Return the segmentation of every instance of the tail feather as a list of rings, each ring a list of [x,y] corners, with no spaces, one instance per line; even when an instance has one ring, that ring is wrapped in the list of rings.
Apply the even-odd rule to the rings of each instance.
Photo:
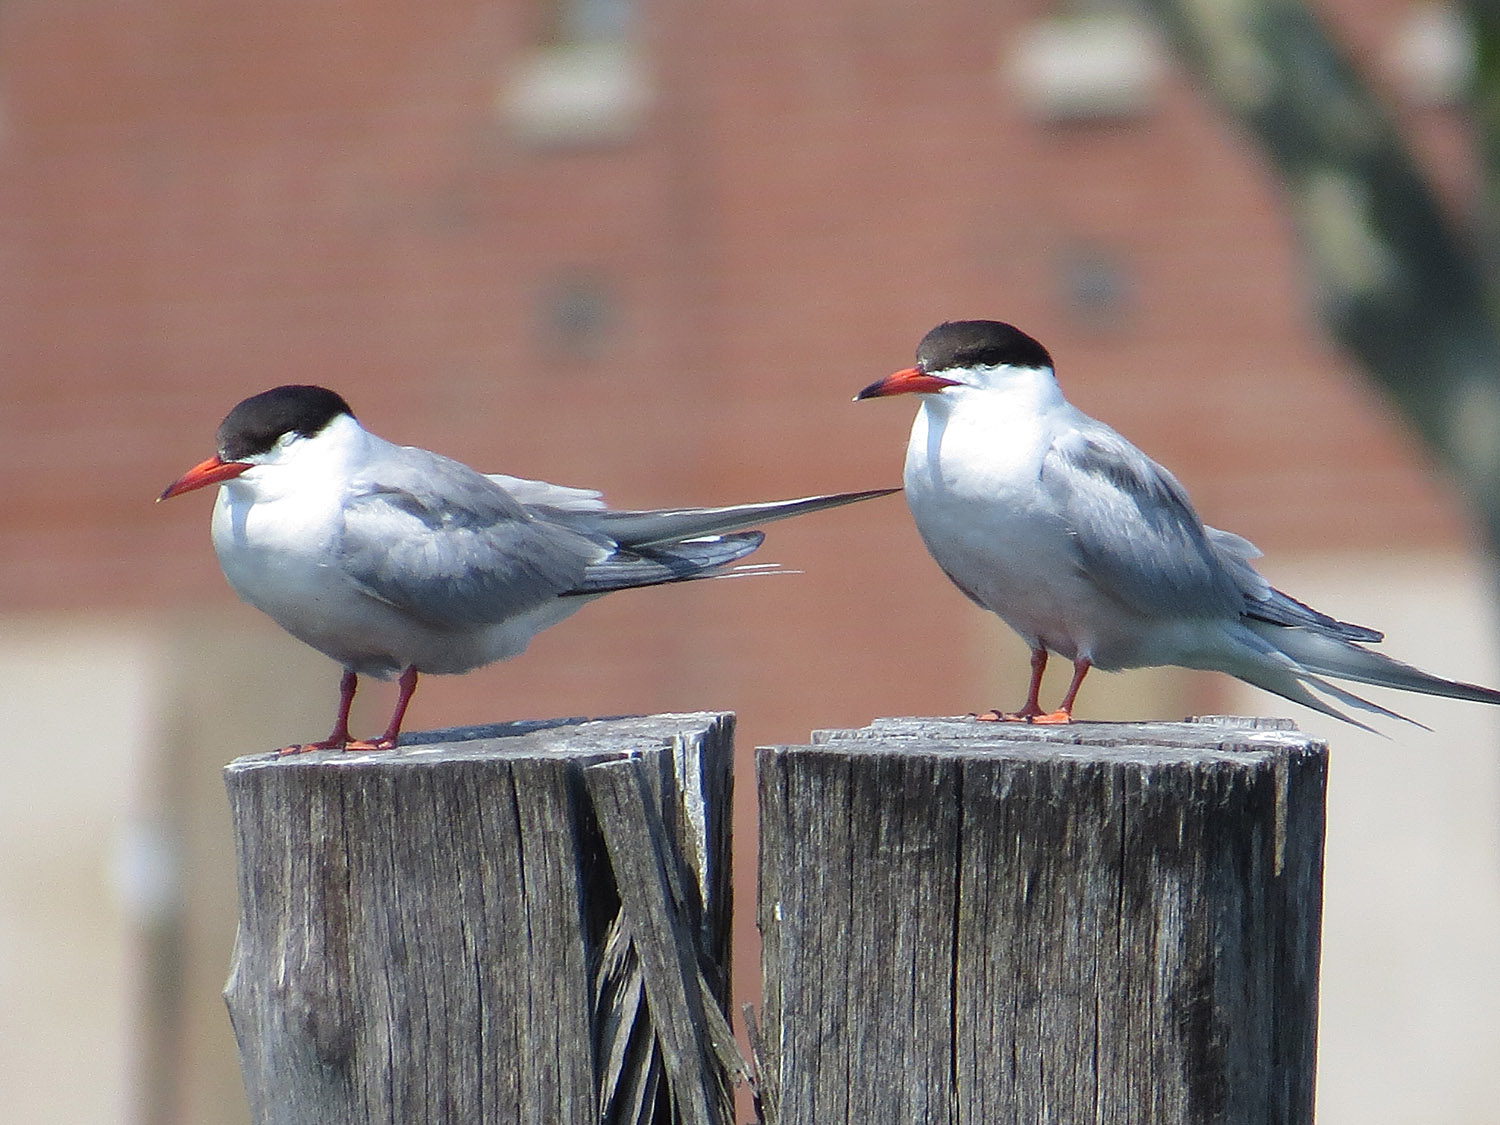
[[[759,530],[745,530],[779,520],[889,494],[900,489],[882,489],[722,507],[651,510],[607,510],[577,504],[566,507],[545,504],[547,518],[606,544],[616,544],[616,551],[587,568],[581,581],[563,596],[588,596],[616,590],[718,576],[724,567],[758,548],[765,537]]]
[[[1482,686],[1435,676],[1403,662],[1312,629],[1267,627],[1249,623],[1256,632],[1307,671],[1329,677],[1430,695],[1500,705],[1500,691]]]
[[[1373,733],[1374,729],[1345,713],[1313,693],[1312,688],[1325,693],[1347,706],[1407,722],[1406,717],[1344,690],[1314,675],[1278,649],[1258,631],[1240,633],[1234,648],[1236,657],[1228,662],[1213,662],[1216,668],[1252,685]]]
[[[797,499],[717,507],[650,510],[596,510],[578,509],[549,513],[549,517],[592,533],[603,533],[622,546],[636,549],[731,533],[804,514],[891,494],[900,489],[878,489],[856,492],[814,496]]]
[[[1303,681],[1319,690],[1327,693],[1346,705],[1375,714],[1407,723],[1425,730],[1431,729],[1424,724],[1403,714],[1382,706],[1322,678],[1313,676],[1305,676]],[[1358,725],[1362,725],[1346,716],[1342,716],[1345,720]]]
[[[754,551],[763,543],[764,535],[756,530],[731,535],[703,538],[660,546],[619,551],[589,566],[580,583],[562,596],[587,596],[618,590],[684,581],[715,576],[719,569]]]

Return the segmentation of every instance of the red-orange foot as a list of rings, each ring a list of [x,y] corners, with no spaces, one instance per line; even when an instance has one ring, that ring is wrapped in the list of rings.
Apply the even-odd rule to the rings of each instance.
[[[1023,711],[1010,713],[991,710],[971,716],[979,722],[999,722],[1024,723],[1042,725],[1060,725],[1072,722],[1069,712],[1062,710],[1049,713]]]
[[[325,741],[305,744],[294,744],[279,749],[274,753],[278,758],[328,749],[341,748],[342,744],[333,743]]]
[[[383,737],[372,740],[351,739],[341,748],[345,751],[381,751],[394,749],[396,744],[395,739]]]
[[[356,751],[374,751],[389,750],[395,748],[395,741],[383,738],[372,740],[355,739],[337,740],[327,740],[312,743],[287,746],[276,751],[276,757],[283,757],[323,750]]]
[[[1072,722],[1070,712],[1062,709],[1051,713],[1033,716],[1026,721],[1038,725],[1064,725]]]

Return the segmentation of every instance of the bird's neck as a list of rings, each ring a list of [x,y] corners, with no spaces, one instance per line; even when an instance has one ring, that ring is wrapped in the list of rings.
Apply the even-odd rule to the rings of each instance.
[[[988,387],[957,386],[938,394],[925,395],[910,437],[904,475],[909,495],[925,495],[992,497],[1034,479],[1050,442],[1055,413],[1066,405],[1054,381],[1047,372],[1023,370],[1015,377]]]

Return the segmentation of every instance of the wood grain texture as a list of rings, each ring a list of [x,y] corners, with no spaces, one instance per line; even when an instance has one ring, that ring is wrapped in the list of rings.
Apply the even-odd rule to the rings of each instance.
[[[1015,727],[961,720],[883,720],[860,731],[818,732],[810,746],[759,750],[764,1003],[758,1045],[766,1120],[774,1125],[861,1123],[1300,1123],[1312,1120],[1326,747],[1281,724],[1217,718],[1198,722]]]
[[[732,715],[697,714],[500,726],[413,736],[396,752],[243,758],[225,770],[238,848],[241,919],[226,995],[254,1121],[261,1125],[399,1123],[727,1123],[728,1056],[711,1048],[690,1054],[683,1044],[720,1043],[729,947],[729,821]]]

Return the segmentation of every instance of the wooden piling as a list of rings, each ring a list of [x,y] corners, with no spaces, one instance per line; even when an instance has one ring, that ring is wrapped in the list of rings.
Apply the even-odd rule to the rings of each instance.
[[[416,736],[396,751],[242,758],[226,769],[238,853],[241,918],[226,995],[256,1125],[400,1125],[679,1121],[693,1125],[728,1125],[736,1060],[725,1017],[729,945],[729,824],[732,715],[692,714],[593,722],[569,720]]]
[[[1184,723],[1086,724],[1052,728],[953,720],[883,720],[864,730],[823,732],[810,745],[758,751],[761,822],[760,903],[765,993],[757,1042],[766,1121],[772,1125],[1020,1123],[1311,1123],[1327,748],[1282,722],[1219,719]]]

